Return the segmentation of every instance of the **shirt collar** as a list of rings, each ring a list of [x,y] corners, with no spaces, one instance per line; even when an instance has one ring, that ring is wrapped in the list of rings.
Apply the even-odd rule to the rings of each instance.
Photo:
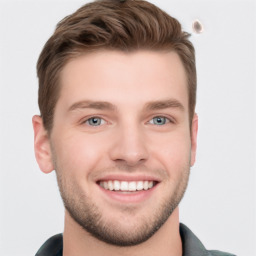
[[[184,225],[185,224],[180,223],[180,233],[182,241],[182,246],[183,252],[182,256],[212,256],[212,254],[208,251],[206,249],[199,239],[195,236],[189,228]]]

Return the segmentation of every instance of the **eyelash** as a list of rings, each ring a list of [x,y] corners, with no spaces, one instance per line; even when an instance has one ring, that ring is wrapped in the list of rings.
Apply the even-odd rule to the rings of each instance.
[[[98,116],[93,116],[89,118],[88,118],[81,123],[83,124],[87,124],[89,126],[95,127],[99,126],[103,125],[102,124],[101,125],[102,121],[106,123],[106,121],[102,118]],[[96,119],[100,120],[100,124],[98,125],[93,125],[88,123],[92,120],[94,119]]]
[[[171,118],[164,116],[158,115],[160,116],[155,116],[151,118],[148,122],[150,124],[158,126],[163,126],[170,123],[174,123],[174,122]],[[102,125],[106,123],[108,123],[101,117],[97,116],[93,116],[91,117],[90,117],[83,121],[82,124],[87,124],[89,126],[93,127],[97,127]],[[163,120],[164,118],[164,122],[165,123],[161,124],[154,123],[154,119],[161,119]],[[88,122],[93,121],[93,119],[98,119],[96,120],[100,121],[100,124],[93,125]],[[101,123],[104,122],[103,124]]]
[[[151,119],[150,119],[149,123],[153,125],[161,126],[165,125],[169,123],[174,123],[173,120],[165,116],[155,116]],[[165,123],[161,124],[154,123],[154,120],[152,124],[151,121],[155,119],[156,119],[160,120],[161,119],[165,121],[163,122]]]

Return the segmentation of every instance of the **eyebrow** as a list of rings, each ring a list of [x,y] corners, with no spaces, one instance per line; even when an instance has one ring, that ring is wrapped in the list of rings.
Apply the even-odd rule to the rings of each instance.
[[[185,109],[184,105],[182,103],[175,99],[169,99],[165,100],[153,101],[146,104],[145,109],[148,110],[159,110],[169,108],[176,108],[181,110],[184,111]]]
[[[69,107],[68,111],[73,111],[78,109],[82,109],[89,108],[101,110],[116,110],[116,107],[112,104],[108,102],[97,101],[83,100],[85,101],[80,101],[75,103]]]
[[[68,112],[73,111],[78,109],[93,108],[91,109],[105,110],[116,111],[118,107],[108,102],[100,101],[82,100],[84,101],[80,101],[73,104],[69,107]],[[169,108],[176,108],[182,110],[186,109],[184,107],[178,100],[174,99],[169,99],[165,100],[162,100],[149,102],[145,104],[144,110],[149,111],[159,110]]]

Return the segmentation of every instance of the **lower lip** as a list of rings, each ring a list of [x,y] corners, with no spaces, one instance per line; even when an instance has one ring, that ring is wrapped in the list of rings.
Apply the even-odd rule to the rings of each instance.
[[[123,192],[119,191],[115,192],[110,190],[107,190],[105,189],[100,186],[99,187],[102,192],[111,199],[123,203],[139,203],[144,201],[150,198],[153,192],[155,191],[158,184],[155,185],[155,186],[150,189],[146,190],[137,191],[133,192]]]

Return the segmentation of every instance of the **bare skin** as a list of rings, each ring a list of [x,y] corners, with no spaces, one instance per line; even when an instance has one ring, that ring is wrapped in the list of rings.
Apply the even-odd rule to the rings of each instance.
[[[62,197],[67,207],[65,217],[64,240],[64,256],[101,255],[143,255],[182,256],[182,246],[179,231],[179,222],[178,205],[186,188],[190,167],[195,163],[197,128],[198,122],[195,114],[190,128],[189,119],[187,82],[184,69],[178,55],[173,52],[140,51],[128,54],[115,51],[101,51],[82,56],[71,61],[65,66],[61,74],[61,93],[55,109],[53,128],[49,137],[43,126],[41,118],[37,116],[33,117],[36,157],[41,170],[47,174],[55,169]],[[136,191],[113,191],[109,188],[103,188],[100,184],[117,181],[127,183],[145,181],[154,182],[154,187]],[[117,246],[122,243],[130,243],[130,246]]]
[[[75,221],[66,213],[65,218],[65,224],[64,237],[64,256],[79,255],[84,255],[97,256],[101,255],[112,256],[112,255],[116,256],[120,255],[125,256],[135,255],[133,256],[147,255],[151,255],[182,256],[182,248],[181,239],[179,235],[179,222],[177,221],[178,215],[178,208],[176,208],[172,215],[168,220],[164,226],[153,236],[145,242],[136,246],[128,247],[115,247],[104,243],[98,240],[91,236],[82,229]],[[74,241],[76,241],[76,246],[74,246]],[[77,246],[78,242],[80,244]]]

